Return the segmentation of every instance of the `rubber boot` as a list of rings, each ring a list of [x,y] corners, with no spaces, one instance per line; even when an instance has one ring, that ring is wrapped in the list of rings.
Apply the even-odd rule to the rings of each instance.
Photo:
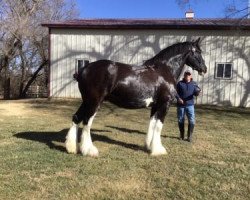
[[[184,123],[178,123],[180,134],[180,140],[184,140]]]
[[[192,142],[192,136],[194,128],[194,124],[188,124],[188,134],[187,132],[188,136],[187,141],[190,142]]]

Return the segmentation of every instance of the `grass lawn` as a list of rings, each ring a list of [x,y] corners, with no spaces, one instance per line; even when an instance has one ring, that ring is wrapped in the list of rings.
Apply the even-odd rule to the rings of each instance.
[[[163,127],[162,136],[163,145],[167,148],[168,155],[157,157],[153,157],[144,151],[144,142],[149,120],[149,109],[129,110],[118,108],[108,103],[103,104],[94,121],[92,129],[92,138],[100,153],[98,158],[85,157],[79,154],[77,155],[67,154],[64,145],[66,133],[71,124],[71,117],[80,104],[80,100],[67,100],[69,101],[40,99],[41,100],[0,101],[0,199],[119,199],[188,199],[249,199],[250,189],[250,109],[212,107],[212,106],[196,107],[197,124],[195,131],[193,144],[176,139],[178,135],[175,106],[171,107]]]

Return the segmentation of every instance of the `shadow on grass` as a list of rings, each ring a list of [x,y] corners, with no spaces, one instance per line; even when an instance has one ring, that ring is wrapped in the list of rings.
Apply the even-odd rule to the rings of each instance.
[[[106,126],[106,127],[118,130],[119,131],[131,134],[132,133],[140,134],[145,135],[145,132],[144,132],[137,130],[124,128],[120,127],[112,126]]]
[[[66,152],[66,150],[64,146],[59,145],[55,144],[55,142],[64,143],[68,129],[64,129],[58,132],[37,132],[33,131],[27,132],[22,132],[12,135],[15,137],[33,141],[40,142],[46,144],[49,148],[58,150],[59,151]],[[93,129],[91,131],[91,136],[93,141],[98,141],[110,144],[118,145],[123,147],[137,151],[142,151],[146,152],[146,148],[145,150],[144,147],[139,146],[139,145],[127,143],[120,141],[115,140],[110,138],[106,136],[93,133],[94,132],[111,132],[107,130],[103,130]],[[80,134],[78,134],[78,141],[80,141]],[[80,128],[78,133],[82,133]]]
[[[146,136],[146,133],[138,130],[125,128],[113,126],[106,126],[106,127],[118,130],[122,132],[128,133],[131,134],[135,133],[136,134],[141,134]],[[179,137],[175,136],[171,136],[161,135],[161,137],[166,138],[176,139],[179,140]]]
[[[250,110],[249,108],[235,107],[220,106],[210,105],[196,105],[196,112],[202,114],[207,114],[208,111],[213,113],[214,114],[220,115],[223,114],[221,113],[226,114],[231,117],[236,117],[232,114],[238,114],[244,116],[249,116],[250,114]]]

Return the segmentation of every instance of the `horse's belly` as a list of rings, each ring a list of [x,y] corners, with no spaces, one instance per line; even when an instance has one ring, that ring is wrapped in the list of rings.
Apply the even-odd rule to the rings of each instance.
[[[109,95],[107,99],[108,100],[113,103],[121,107],[134,109],[139,108],[143,108],[148,107],[153,103],[153,99],[154,99],[152,94],[150,94],[150,92],[145,93],[141,92],[135,93],[120,93],[114,92]]]

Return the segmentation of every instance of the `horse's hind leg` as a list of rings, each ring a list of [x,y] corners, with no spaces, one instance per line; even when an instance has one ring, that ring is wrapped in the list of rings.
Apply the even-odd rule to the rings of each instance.
[[[83,102],[77,111],[73,116],[72,121],[72,125],[67,134],[65,144],[67,152],[70,153],[76,154],[78,151],[78,145],[77,136],[79,124],[82,120],[83,106]]]
[[[83,155],[96,156],[98,156],[99,153],[98,150],[93,144],[91,137],[90,131],[94,117],[95,117],[97,110],[100,104],[101,103],[95,100],[90,100],[92,101],[86,101],[86,103],[84,103],[83,123],[84,126],[82,132],[81,139],[80,150]]]

